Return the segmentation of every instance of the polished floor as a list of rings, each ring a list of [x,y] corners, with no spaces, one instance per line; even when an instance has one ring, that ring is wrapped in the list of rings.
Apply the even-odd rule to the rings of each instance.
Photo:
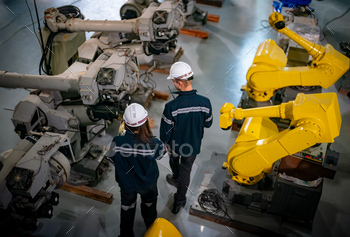
[[[221,130],[219,126],[219,111],[223,103],[228,102],[237,105],[241,95],[240,87],[246,83],[245,74],[251,63],[258,45],[267,38],[276,39],[277,33],[273,30],[261,28],[260,21],[267,20],[272,8],[270,0],[226,0],[222,8],[199,5],[202,9],[221,16],[220,23],[209,22],[204,29],[210,33],[209,39],[202,39],[181,35],[178,42],[185,50],[181,60],[190,63],[195,74],[194,87],[203,95],[210,91],[206,96],[211,100],[214,114],[214,124],[210,129],[206,129],[201,152],[194,164],[190,188],[194,193],[188,192],[188,202],[179,215],[173,215],[170,210],[175,189],[166,183],[165,178],[169,159],[165,158],[159,162],[160,176],[158,181],[159,193],[157,208],[160,216],[169,220],[185,237],[208,236],[224,237],[237,236],[245,237],[254,235],[188,215],[189,208],[194,199],[213,151],[226,154],[238,136],[236,132]],[[54,217],[50,220],[43,220],[44,226],[37,236],[119,236],[119,220],[120,198],[119,189],[114,179],[113,167],[97,188],[113,193],[115,201],[110,205],[58,190],[61,197],[59,206],[54,209]],[[350,100],[346,95],[338,94],[343,122],[340,136],[334,140],[333,148],[341,153],[338,171],[334,180],[325,180],[323,194],[314,220],[312,236],[319,237],[340,236],[350,236]],[[0,70],[19,73],[38,74],[38,66],[41,53],[39,45],[35,37],[28,29],[32,30],[30,17],[25,1],[0,0]],[[38,10],[41,18],[45,9],[74,3],[88,19],[119,19],[119,9],[124,0],[77,1],[71,0],[38,0]],[[12,148],[20,141],[14,132],[11,120],[12,112],[6,109],[12,109],[29,92],[22,89],[11,90],[0,88],[0,153]],[[315,10],[321,28],[329,20],[342,14],[350,5],[349,0],[332,0],[314,1],[310,4]],[[328,32],[323,44],[330,42],[337,50],[340,41],[350,41],[350,13],[327,26],[333,31]],[[153,130],[154,134],[158,135],[160,119],[165,102],[154,100],[149,109],[150,117],[155,118],[156,126]],[[173,87],[172,83],[166,80],[166,75],[154,73],[154,79],[157,83],[157,89],[166,91],[168,86]],[[135,224],[135,236],[143,236],[146,230],[143,223],[138,206]],[[28,0],[30,7],[34,15],[33,1]],[[333,86],[324,91],[337,91],[337,87]],[[107,139],[113,136],[113,126]],[[300,233],[290,236],[304,236]],[[93,33],[86,33],[88,37]]]

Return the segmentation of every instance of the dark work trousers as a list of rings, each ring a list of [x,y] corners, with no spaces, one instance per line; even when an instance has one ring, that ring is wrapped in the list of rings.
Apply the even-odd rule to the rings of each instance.
[[[188,185],[189,187],[190,181],[190,175],[193,164],[196,158],[196,155],[187,157],[181,156],[176,156],[172,154],[170,156],[170,165],[173,173],[173,177],[176,181],[178,183],[178,187],[176,195],[175,194],[176,201],[181,202],[185,200],[186,200],[186,194]]]
[[[157,204],[157,198],[158,194],[157,185],[156,183],[148,188],[137,191],[134,191],[129,193],[121,192],[121,210],[120,219],[121,217],[120,226],[120,237],[134,237],[133,229],[136,207],[137,194],[141,194],[141,214],[144,220],[147,229],[149,228],[157,217],[157,212],[156,208]]]

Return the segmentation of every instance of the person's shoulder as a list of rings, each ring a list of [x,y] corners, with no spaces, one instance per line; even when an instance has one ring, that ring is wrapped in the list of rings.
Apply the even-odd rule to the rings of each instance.
[[[114,141],[118,140],[120,135],[117,135],[113,137],[112,141]]]
[[[152,137],[151,139],[151,143],[154,144],[159,144],[163,142],[159,141],[161,140],[156,137]]]
[[[196,96],[198,99],[199,100],[204,102],[205,103],[209,103],[210,105],[210,101],[209,98],[208,98],[205,96],[198,94],[196,94]]]
[[[125,142],[126,138],[126,136],[124,135],[118,135],[120,134],[116,135],[113,139],[113,142],[117,143],[116,144],[121,142]]]
[[[165,108],[167,108],[171,110],[175,108],[181,99],[177,97],[176,98],[170,101],[169,101],[165,104]]]

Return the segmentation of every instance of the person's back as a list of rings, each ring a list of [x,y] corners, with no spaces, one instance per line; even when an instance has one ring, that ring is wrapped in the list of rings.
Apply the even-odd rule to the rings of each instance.
[[[187,91],[174,92],[179,95],[176,98],[166,104],[163,114],[163,118],[161,124],[160,138],[165,144],[169,144],[172,151],[179,155],[186,156],[192,156],[200,153],[201,141],[204,135],[204,127],[209,128],[212,123],[211,104],[209,99],[203,96],[197,94],[197,90],[193,90]]]
[[[125,111],[123,118],[126,129],[125,135],[114,137],[109,151],[108,158],[115,166],[115,178],[119,185],[121,190],[120,232],[120,237],[134,236],[133,229],[136,208],[137,194],[141,194],[141,213],[147,229],[149,228],[157,217],[157,210],[156,210],[158,190],[157,189],[157,180],[159,176],[159,172],[156,160],[161,159],[166,152],[164,144],[153,136],[148,123],[148,112],[140,105],[135,103],[128,106]]]
[[[114,137],[113,141],[115,145],[115,150],[116,154],[114,160],[116,176],[116,180],[119,184],[120,188],[126,192],[135,190],[139,190],[143,187],[147,187],[155,183],[160,175],[156,161],[163,157],[155,152],[165,150],[164,146],[160,140],[151,137],[149,143],[135,143],[136,138],[134,133],[128,130],[127,129],[124,136],[118,136]]]
[[[166,104],[164,110],[162,117],[160,131],[160,138],[168,148],[170,155],[170,164],[173,174],[166,177],[168,182],[177,188],[177,192],[174,196],[174,203],[172,211],[176,215],[186,203],[186,194],[190,181],[190,174],[193,163],[200,152],[201,143],[204,133],[204,127],[209,128],[212,124],[213,120],[211,104],[209,99],[203,96],[197,94],[197,91],[192,89],[193,73],[190,66],[183,62],[178,62],[172,65],[168,79],[172,80],[175,87],[180,92],[175,92],[179,95],[174,99]]]

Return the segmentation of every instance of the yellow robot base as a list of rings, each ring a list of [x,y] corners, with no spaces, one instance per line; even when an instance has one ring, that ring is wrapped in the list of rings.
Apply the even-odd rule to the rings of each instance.
[[[225,236],[231,234],[229,230],[237,229],[254,234],[258,236],[288,236],[288,234],[298,233],[303,236],[311,236],[312,232],[309,225],[302,218],[293,222],[288,222],[279,215],[266,212],[267,204],[272,201],[275,190],[271,188],[261,189],[268,186],[268,180],[265,178],[255,185],[242,185],[233,180],[231,176],[227,174],[227,170],[222,169],[221,165],[227,159],[227,154],[222,154],[213,152],[201,183],[196,192],[196,195],[190,208],[190,214],[228,227],[227,232],[219,233]],[[227,213],[230,217],[224,215],[222,211],[216,213],[213,208],[211,213],[202,209],[198,201],[198,196],[208,189],[217,189],[224,199],[227,209]],[[284,204],[290,203],[294,204],[285,209],[284,215],[295,214],[299,215],[310,211],[306,208],[301,212],[295,213],[298,209],[294,205],[303,206],[314,203],[313,196],[310,197],[308,192],[307,197],[300,197],[304,200],[296,200],[293,194],[295,189],[298,193],[305,193],[304,187],[300,189],[292,184],[294,189],[289,193],[290,197],[283,199],[278,199],[280,202],[274,205],[283,209]],[[307,188],[309,192],[315,191],[319,196],[320,192],[317,188]],[[273,178],[274,172],[266,176]]]

